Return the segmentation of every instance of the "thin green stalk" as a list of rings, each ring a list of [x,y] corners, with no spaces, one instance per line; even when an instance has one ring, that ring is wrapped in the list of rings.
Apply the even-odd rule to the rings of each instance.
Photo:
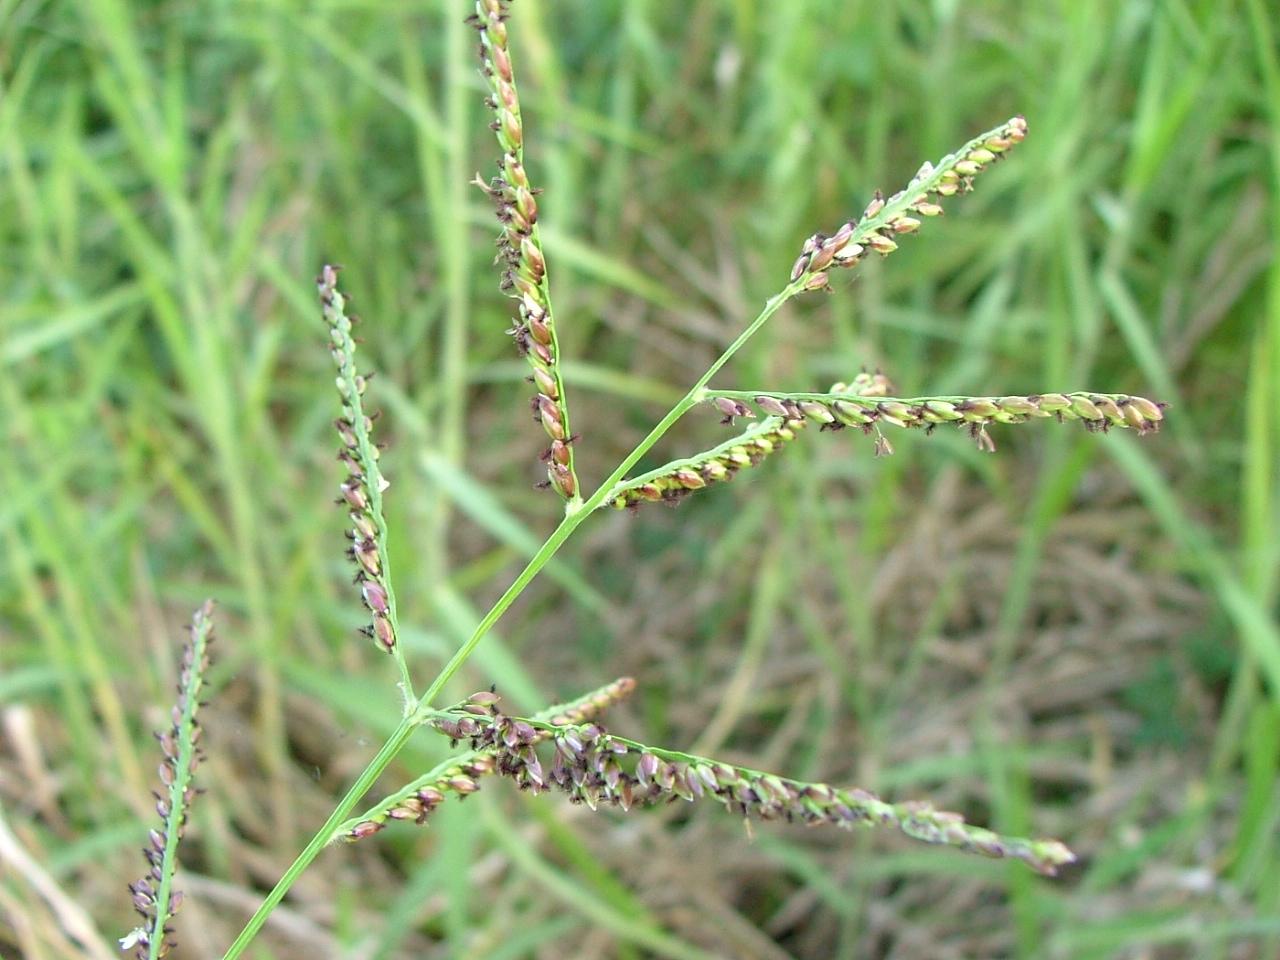
[[[295,881],[325,847],[334,830],[346,817],[408,741],[416,725],[410,718],[404,718],[389,738],[354,783],[318,831],[285,872],[224,954],[222,960],[234,960],[241,955],[260,930],[273,910],[282,900]]]

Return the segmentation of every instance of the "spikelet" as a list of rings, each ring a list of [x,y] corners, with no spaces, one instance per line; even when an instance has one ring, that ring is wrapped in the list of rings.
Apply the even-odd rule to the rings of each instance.
[[[461,798],[478,791],[480,779],[490,773],[502,773],[496,747],[478,747],[450,759],[382,801],[378,805],[338,829],[336,836],[348,840],[358,840],[378,832],[394,819],[424,823],[433,811],[451,794]],[[549,738],[553,729],[581,724],[601,715],[608,707],[628,697],[636,687],[633,678],[623,677],[573,700],[541,711],[534,718],[546,727],[531,733],[521,726],[520,737],[532,736],[532,743]],[[456,716],[441,716],[434,721],[435,728],[455,741],[472,739],[480,729],[477,720],[491,715],[499,698],[491,690],[473,695],[454,709]]]
[[[962,816],[921,802],[889,803],[862,789],[837,789],[826,784],[798,781],[694,755],[657,748],[610,734],[595,722],[562,725],[504,716],[490,702],[479,716],[464,707],[446,712],[431,725],[454,738],[459,724],[467,728],[473,749],[487,751],[494,770],[534,793],[555,788],[594,810],[606,805],[623,809],[674,801],[715,800],[740,817],[810,825],[830,825],[850,829],[857,825],[893,827],[914,840],[953,847],[965,852],[1023,861],[1039,873],[1053,875],[1060,866],[1074,862],[1076,856],[1059,840],[1012,838],[966,823]],[[550,762],[545,764],[535,748],[549,738],[553,746]]]
[[[178,698],[172,710],[170,728],[156,734],[164,756],[158,770],[163,789],[156,794],[156,810],[162,822],[160,830],[152,829],[143,852],[150,866],[147,875],[128,886],[136,909],[144,923],[119,941],[123,950],[133,949],[138,960],[159,960],[173,947],[170,921],[181,905],[182,893],[173,888],[178,844],[183,835],[196,790],[193,777],[203,755],[198,714],[204,678],[210,662],[209,648],[213,639],[213,601],[206,601],[194,614],[184,652],[178,687]]]
[[[507,0],[477,0],[474,13],[468,20],[479,32],[482,71],[490,91],[486,102],[496,117],[491,125],[500,146],[499,175],[487,183],[477,177],[477,183],[494,201],[501,230],[496,261],[501,270],[501,289],[518,303],[518,313],[510,333],[532,370],[531,379],[537,392],[530,402],[534,420],[542,425],[551,443],[544,455],[548,484],[566,500],[575,501],[579,496],[565,388],[560,371],[559,348],[551,306],[545,257],[539,237],[537,201],[523,164],[523,126],[507,38],[506,21],[509,5]]]
[[[789,275],[792,283],[801,282],[805,290],[827,289],[829,285],[829,274],[832,269],[853,267],[872,252],[885,256],[898,248],[897,238],[918,230],[923,219],[943,214],[940,199],[971,190],[974,177],[997,160],[1027,135],[1026,119],[1018,116],[972,140],[958,151],[943,158],[936,164],[924,163],[905,189],[887,198],[877,191],[857,221],[847,221],[831,237],[819,232],[806,239]]]
[[[355,582],[359,585],[363,602],[371,613],[371,622],[363,631],[389,653],[397,652],[396,610],[386,549],[386,524],[382,507],[382,494],[389,485],[378,465],[378,449],[371,439],[372,419],[364,412],[363,397],[370,376],[357,373],[354,360],[355,342],[351,333],[356,318],[346,315],[347,300],[337,287],[338,269],[326,264],[317,282],[324,318],[329,330],[330,349],[338,371],[336,383],[342,406],[341,415],[334,424],[341,441],[339,459],[348,473],[339,488],[340,496],[337,503],[346,507],[352,525],[347,534],[351,544],[346,553],[356,568]]]

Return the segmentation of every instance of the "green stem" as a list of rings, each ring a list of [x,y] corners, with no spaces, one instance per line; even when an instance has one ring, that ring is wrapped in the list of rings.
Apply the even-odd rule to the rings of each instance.
[[[326,845],[334,830],[344,819],[400,751],[411,735],[416,725],[409,718],[405,718],[360,775],[330,816],[282,876],[223,956],[222,960],[234,960],[241,955],[260,930],[273,910],[281,901],[298,877],[310,864]]]

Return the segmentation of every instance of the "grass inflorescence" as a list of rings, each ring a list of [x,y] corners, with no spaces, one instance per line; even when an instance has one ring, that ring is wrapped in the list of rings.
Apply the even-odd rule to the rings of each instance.
[[[888,827],[916,840],[987,857],[1017,860],[1048,876],[1076,856],[1060,841],[1009,836],[968,823],[961,815],[918,801],[890,803],[867,791],[790,778],[610,734],[599,721],[604,710],[633,692],[635,681],[625,678],[526,718],[502,714],[492,688],[443,711],[433,706],[488,633],[582,523],[601,507],[676,500],[727,480],[787,447],[812,422],[827,430],[853,425],[876,437],[876,454],[893,452],[881,426],[930,430],[950,422],[968,430],[982,450],[995,450],[987,428],[1039,419],[1080,420],[1090,429],[1131,428],[1143,435],[1159,429],[1164,406],[1137,396],[1087,392],[1014,396],[927,396],[900,400],[884,375],[864,373],[823,393],[712,389],[709,382],[782,306],[805,292],[829,288],[832,270],[857,266],[869,253],[892,254],[901,238],[942,213],[941,200],[971,190],[974,179],[1025,138],[1028,124],[1018,115],[936,162],[923,164],[903,189],[887,197],[877,192],[858,218],[847,221],[831,237],[817,232],[806,240],[787,281],[593,493],[580,488],[538,218],[538,202],[524,165],[525,134],[508,41],[509,0],[477,0],[469,22],[477,30],[493,128],[502,152],[496,179],[480,183],[498,207],[501,289],[518,303],[512,335],[532,370],[534,415],[552,442],[545,455],[547,482],[567,503],[566,515],[419,696],[415,696],[400,638],[381,496],[386,488],[363,399],[369,376],[356,371],[353,322],[334,267],[325,266],[317,282],[342,406],[336,425],[346,477],[339,489],[351,521],[349,554],[371,621],[367,631],[399,664],[406,704],[400,722],[232,943],[224,960],[240,957],[298,877],[330,842],[371,837],[398,820],[425,824],[445,801],[470,795],[491,775],[505,776],[532,793],[555,788],[594,810],[710,799],[743,818],[807,825]],[[685,414],[706,401],[730,424],[740,417],[758,421],[724,443],[628,480],[625,475]],[[352,818],[353,811],[413,736],[424,725],[467,747]],[[134,887],[156,931],[139,933],[134,942],[154,945],[165,929],[163,919],[175,906],[165,885],[172,872],[169,840],[158,833],[153,839],[153,870],[160,885]],[[195,763],[176,729],[170,768]],[[194,729],[194,709],[180,721],[187,733]]]
[[[904,188],[887,198],[878,190],[857,220],[846,221],[831,237],[818,232],[808,237],[792,267],[789,285],[769,303],[774,308],[802,292],[830,288],[830,270],[856,267],[870,250],[885,257],[898,248],[894,237],[916,232],[925,219],[943,214],[939,200],[972,190],[974,178],[1027,136],[1027,122],[1018,116],[984,133],[935,163],[925,162]],[[773,415],[733,440],[693,456],[681,458],[640,476],[620,482],[610,490],[606,502],[620,509],[648,502],[675,502],[700,489],[728,480],[745,467],[753,466],[791,440],[809,419],[827,425],[842,423],[811,396],[789,403],[765,394],[698,389],[696,399],[711,398],[728,423],[751,412],[740,400],[744,396]],[[883,376],[864,374],[840,389],[851,394],[882,395],[887,381]],[[876,455],[892,454],[892,446],[875,425],[867,429],[876,436]],[[974,425],[975,439],[986,449],[993,449],[983,423]]]
[[[741,470],[756,466],[794,440],[808,422],[802,417],[767,417],[733,438],[694,456],[673,461],[617,485],[610,493],[605,503],[618,509],[633,508],[647,502],[676,503],[698,490],[730,480]]]
[[[346,478],[341,482],[339,504],[347,508],[352,527],[346,532],[351,544],[347,552],[356,569],[355,579],[372,620],[364,632],[399,662],[406,691],[411,690],[402,652],[398,646],[396,605],[386,545],[387,527],[381,497],[389,485],[379,466],[379,449],[372,439],[373,418],[365,412],[363,398],[371,375],[358,373],[354,358],[356,346],[352,331],[356,318],[347,315],[347,299],[338,288],[338,269],[326,264],[317,281],[319,296],[329,335],[329,347],[338,371],[336,383],[341,403],[341,416],[333,422],[342,444],[337,457],[346,469]]]
[[[475,12],[469,19],[479,34],[482,71],[490,90],[486,103],[495,116],[492,126],[503,154],[498,161],[499,174],[490,181],[477,181],[495,203],[500,227],[497,261],[501,268],[501,289],[518,302],[517,316],[510,332],[521,355],[525,357],[532,370],[531,379],[537,391],[531,402],[534,420],[542,425],[551,443],[544,456],[548,485],[569,502],[579,497],[568,405],[561,371],[560,351],[550,297],[546,262],[538,230],[537,190],[531,186],[523,160],[524,129],[507,36],[508,0],[477,0]]]
[[[807,238],[792,268],[790,278],[793,283],[801,282],[806,290],[828,289],[830,269],[855,267],[870,251],[885,256],[899,248],[895,238],[918,231],[924,219],[943,214],[939,200],[972,190],[974,177],[1003,156],[1027,135],[1026,119],[1018,116],[972,140],[959,150],[942,158],[936,164],[925,161],[904,189],[886,198],[877,190],[859,219],[846,221],[832,236],[816,233]]]
[[[225,957],[237,958],[294,881],[325,845],[339,838],[357,840],[378,833],[395,820],[425,822],[448,796],[467,797],[488,774],[507,775],[528,790],[556,786],[594,809],[603,803],[625,809],[658,801],[710,797],[742,816],[807,824],[891,826],[916,839],[990,857],[1018,859],[1047,875],[1075,857],[1061,842],[1005,837],[922,802],[890,804],[867,792],[798,781],[606,734],[594,718],[635,686],[629,679],[615,682],[578,700],[525,719],[503,716],[493,692],[476,694],[451,711],[434,710],[431,704],[476,648],[494,623],[596,507],[676,500],[749,468],[791,442],[807,423],[860,426],[877,436],[877,453],[892,452],[879,424],[929,427],[946,422],[965,423],[983,448],[992,449],[986,426],[1043,417],[1081,419],[1093,427],[1130,426],[1149,433],[1162,419],[1161,407],[1144,399],[1104,394],[1049,394],[1028,397],[892,399],[887,377],[865,373],[825,394],[708,390],[709,381],[784,303],[804,292],[827,286],[832,265],[854,266],[867,248],[885,254],[896,248],[891,236],[914,232],[921,217],[940,213],[935,199],[968,190],[974,176],[1025,136],[1026,123],[1017,117],[917,173],[906,189],[886,199],[877,195],[857,223],[849,222],[833,237],[811,236],[790,280],[599,487],[584,499],[579,494],[546,290],[546,264],[536,240],[536,205],[520,160],[523,136],[507,44],[505,0],[479,0],[475,17],[501,145],[503,175],[487,189],[499,201],[504,285],[521,303],[516,338],[532,361],[539,392],[533,404],[554,445],[548,455],[550,483],[571,503],[564,519],[418,699],[414,697],[396,635],[394,599],[384,553],[385,522],[381,512],[382,480],[361,399],[367,379],[355,374],[350,321],[331,266],[320,275],[320,294],[338,366],[342,416],[337,422],[349,477],[341,489],[354,523],[352,555],[376,636],[400,663],[408,699],[402,722],[250,920]],[[765,418],[728,442],[625,482],[625,472],[689,410],[709,399],[727,422],[765,412]],[[470,741],[471,750],[443,762],[352,820],[343,820],[418,727],[428,725],[455,741]],[[551,740],[555,756],[545,768],[536,747]]]
[[[156,811],[161,819],[161,828],[150,832],[148,844],[143,851],[150,868],[146,876],[129,885],[135,909],[143,919],[143,924],[122,940],[122,947],[134,949],[137,960],[160,960],[173,946],[170,922],[182,903],[182,893],[174,888],[178,847],[184,833],[195,796],[194,774],[203,756],[199,719],[200,699],[210,661],[210,646],[213,640],[213,602],[207,601],[194,613],[184,651],[178,685],[178,696],[172,710],[170,727],[156,734],[163,756],[159,769],[162,788],[156,795]]]
[[[1019,424],[1038,419],[1052,419],[1062,422],[1078,421],[1091,431],[1106,431],[1113,428],[1132,429],[1141,435],[1157,432],[1163,419],[1163,405],[1138,396],[1084,392],[985,397],[947,396],[902,399],[885,396],[869,398],[833,388],[829,393],[787,393],[747,391],[709,391],[710,401],[723,411],[732,403],[735,416],[754,416],[745,404],[750,404],[770,416],[815,422],[824,430],[838,430],[851,425],[877,437],[877,452],[892,452],[879,429],[880,424],[903,428],[923,428],[927,434],[941,424],[953,424],[966,430],[984,452],[994,452],[995,446],[986,428],[995,424]]]
[[[894,827],[915,840],[948,846],[989,857],[1021,860],[1040,873],[1051,875],[1077,858],[1059,841],[1008,837],[968,824],[961,815],[918,802],[890,804],[862,789],[840,789],[824,784],[798,781],[699,756],[651,746],[609,733],[598,722],[560,723],[501,715],[492,694],[483,692],[432,718],[431,726],[452,739],[469,739],[473,750],[483,752],[486,769],[507,777],[533,793],[556,788],[593,810],[608,805],[625,811],[634,807],[681,800],[714,799],[740,817],[808,825],[828,824],[848,829],[858,825]],[[553,748],[549,765],[539,757],[537,745],[549,740]]]

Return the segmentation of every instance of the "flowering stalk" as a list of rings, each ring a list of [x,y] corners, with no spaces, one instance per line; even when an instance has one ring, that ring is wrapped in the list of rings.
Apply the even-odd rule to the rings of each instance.
[[[534,793],[555,787],[594,810],[603,804],[623,808],[678,800],[714,799],[741,817],[814,825],[827,824],[849,829],[855,825],[892,826],[913,839],[991,857],[1021,860],[1042,874],[1053,875],[1059,866],[1075,861],[1075,856],[1061,841],[1009,837],[966,823],[961,815],[920,802],[889,803],[862,789],[839,789],[826,784],[802,782],[695,755],[648,746],[637,741],[609,734],[597,723],[554,724],[536,718],[522,719],[499,714],[491,694],[479,694],[457,707],[436,713],[429,724],[455,740],[461,732],[470,738],[473,749],[487,751],[494,770]],[[554,744],[550,765],[545,767],[535,747],[548,739]]]
[[[724,411],[734,405],[735,415],[751,415],[746,403],[770,415],[820,423],[823,430],[854,426],[877,436],[877,452],[892,453],[878,427],[882,424],[905,428],[922,427],[929,433],[939,424],[952,423],[967,429],[984,452],[996,449],[986,429],[991,424],[1016,424],[1039,418],[1053,418],[1059,421],[1081,421],[1089,431],[1106,431],[1113,427],[1135,429],[1141,435],[1158,431],[1163,418],[1163,405],[1139,396],[1085,392],[993,397],[948,396],[899,399],[886,396],[867,396],[839,383],[829,393],[791,393],[707,390],[708,400]]]
[[[406,663],[398,642],[398,623],[387,548],[387,527],[382,506],[382,495],[389,485],[378,465],[379,449],[371,440],[372,418],[364,413],[363,398],[370,376],[358,374],[354,361],[355,343],[351,331],[356,318],[346,315],[346,297],[337,289],[338,269],[326,264],[317,280],[323,315],[330,332],[330,349],[338,370],[336,384],[342,404],[342,415],[334,423],[343,444],[338,456],[348,473],[341,485],[338,503],[347,506],[352,526],[346,535],[353,542],[347,552],[356,567],[356,582],[360,587],[362,600],[371,613],[371,622],[363,631],[396,659],[405,695],[411,699],[412,689]]]
[[[936,165],[925,161],[905,189],[886,199],[878,190],[857,222],[847,221],[831,237],[818,233],[808,238],[792,268],[791,282],[802,281],[807,290],[828,289],[830,268],[856,266],[870,250],[884,256],[897,249],[896,237],[915,232],[921,225],[921,219],[940,215],[944,212],[937,200],[971,190],[976,175],[1026,137],[1027,125],[1024,117],[1018,116],[972,140],[959,150],[944,157]]]
[[[461,798],[477,791],[479,778],[496,770],[496,747],[478,747],[448,759],[388,797],[360,816],[344,824],[335,831],[333,839],[358,840],[378,832],[391,820],[411,820],[421,825],[451,792]],[[538,713],[536,719],[551,729],[584,723],[599,715],[610,706],[629,696],[636,686],[632,678],[624,677],[569,702],[551,707]],[[491,692],[475,694],[462,707],[463,712],[488,714],[490,705],[497,702],[497,696]],[[446,719],[438,721],[435,727],[443,732],[453,731],[455,740],[471,738],[474,731],[464,717],[458,722],[462,725],[448,728]],[[535,739],[540,741],[551,735],[546,729],[535,732]]]
[[[508,0],[477,0],[470,22],[479,32],[482,72],[491,90],[486,102],[496,117],[492,125],[503,153],[498,163],[500,174],[489,183],[476,179],[495,203],[501,230],[496,261],[502,267],[501,289],[518,302],[518,314],[511,332],[519,351],[532,367],[531,379],[538,392],[530,401],[535,421],[541,423],[552,443],[542,458],[546,462],[547,483],[566,500],[575,504],[580,502],[565,389],[560,370],[560,354],[551,305],[545,258],[539,236],[537,203],[523,164],[523,126],[507,37]]]
[[[172,711],[170,728],[156,734],[164,757],[158,769],[164,792],[156,794],[156,810],[162,821],[161,829],[150,832],[148,845],[143,852],[150,866],[149,874],[129,886],[135,908],[145,922],[120,941],[123,949],[135,949],[138,960],[160,960],[173,945],[169,922],[180,907],[183,895],[172,887],[177,865],[177,847],[182,838],[195,792],[193,775],[203,755],[200,745],[201,731],[197,716],[204,677],[209,665],[209,646],[213,638],[212,601],[206,601],[194,614],[180,672],[177,700]]]

